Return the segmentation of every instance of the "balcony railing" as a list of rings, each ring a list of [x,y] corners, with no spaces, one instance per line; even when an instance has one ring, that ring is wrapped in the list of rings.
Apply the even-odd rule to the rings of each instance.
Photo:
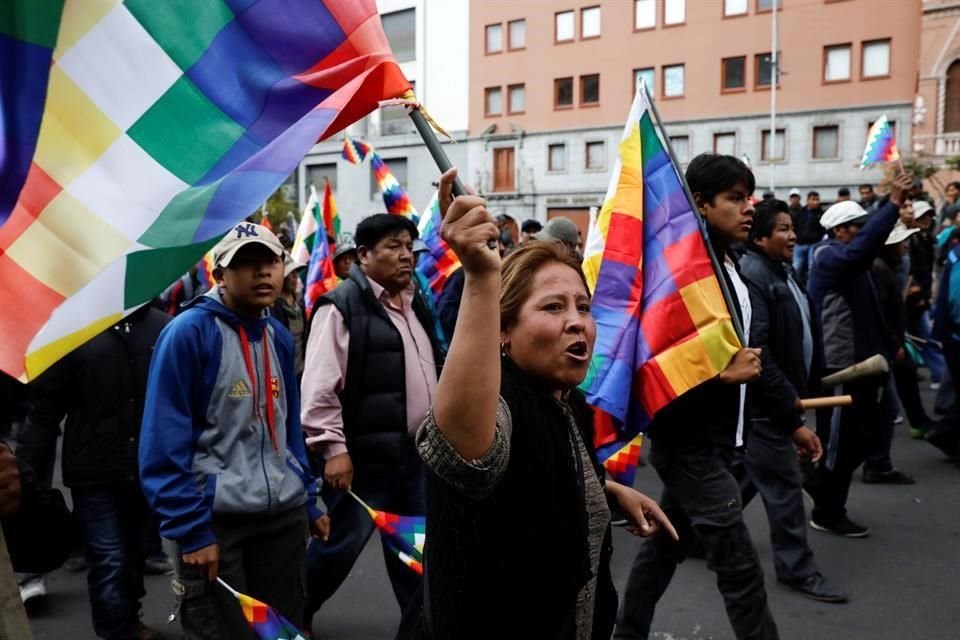
[[[931,135],[915,136],[915,144],[923,149],[921,150],[936,156],[949,157],[960,156],[960,132],[952,132],[935,135]]]

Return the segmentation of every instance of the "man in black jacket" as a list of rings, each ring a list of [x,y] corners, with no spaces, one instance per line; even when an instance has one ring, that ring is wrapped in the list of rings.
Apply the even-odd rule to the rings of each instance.
[[[762,372],[760,379],[751,385],[750,428],[738,470],[744,505],[760,492],[767,514],[778,582],[812,599],[825,602],[846,602],[847,593],[829,584],[819,571],[806,538],[806,522],[802,494],[802,480],[797,457],[798,452],[816,462],[823,453],[817,434],[805,425],[800,398],[809,394],[822,364],[818,331],[809,301],[789,269],[796,240],[788,207],[784,202],[776,200],[757,206],[746,254],[739,264],[748,283],[753,314],[750,332],[750,345],[761,350]]]
[[[308,627],[316,611],[341,585],[375,528],[370,516],[346,490],[351,490],[375,509],[406,515],[424,515],[425,470],[412,439],[429,410],[442,356],[428,307],[412,279],[414,264],[413,244],[418,236],[417,227],[408,219],[383,213],[361,220],[355,235],[360,263],[353,265],[348,279],[320,298],[311,322],[302,388],[301,420],[310,451],[322,459],[324,482],[322,492],[332,523],[329,541],[312,541],[307,551],[307,582],[306,623]],[[386,567],[402,611],[420,586],[420,579],[384,544]]]
[[[806,205],[793,220],[797,236],[797,245],[794,252],[793,261],[793,268],[799,283],[805,283],[808,275],[810,260],[810,254],[814,245],[822,239],[824,234],[820,221],[822,214],[820,203],[820,197],[818,191],[810,191],[807,196]]]
[[[649,459],[665,486],[660,504],[681,537],[678,545],[660,531],[646,541],[634,560],[617,620],[615,638],[648,638],[656,604],[668,586],[679,562],[683,561],[697,538],[702,543],[710,569],[717,574],[717,587],[723,596],[728,616],[737,639],[776,640],[779,634],[768,605],[761,566],[742,516],[742,503],[738,483],[729,468],[736,448],[742,445],[746,384],[761,375],[759,350],[747,347],[738,352],[722,373],[685,393],[660,410],[648,430],[652,445]],[[724,277],[735,303],[734,313],[749,334],[751,312],[750,297],[729,247],[735,242],[746,241],[754,211],[750,199],[756,183],[751,170],[733,156],[701,154],[691,161],[686,172],[687,181],[706,224],[714,250],[723,263],[719,277]]]
[[[170,317],[147,305],[89,341],[52,366],[31,385],[30,407],[16,454],[42,476],[60,434],[60,422],[65,417],[62,469],[64,484],[71,489],[75,513],[83,533],[93,625],[98,637],[108,640],[154,637],[139,621],[140,600],[145,594],[143,583],[145,543],[149,526],[154,526],[139,484],[138,457],[139,439],[149,365],[156,340]]]

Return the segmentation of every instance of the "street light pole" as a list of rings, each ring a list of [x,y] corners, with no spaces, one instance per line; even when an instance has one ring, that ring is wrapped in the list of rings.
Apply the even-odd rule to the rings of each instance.
[[[775,125],[776,119],[776,104],[777,86],[779,77],[778,60],[778,31],[777,24],[778,0],[772,0],[772,36],[771,69],[770,130],[768,140],[770,145],[766,150],[770,164],[769,171],[769,190],[775,193],[775,165],[776,129]]]

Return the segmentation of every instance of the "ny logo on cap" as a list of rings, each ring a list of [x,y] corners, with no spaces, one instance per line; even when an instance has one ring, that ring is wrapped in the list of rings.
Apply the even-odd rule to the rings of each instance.
[[[247,223],[245,224],[238,224],[235,228],[237,235],[237,240],[244,236],[253,237],[258,237],[258,234],[256,230],[256,225],[252,223]]]

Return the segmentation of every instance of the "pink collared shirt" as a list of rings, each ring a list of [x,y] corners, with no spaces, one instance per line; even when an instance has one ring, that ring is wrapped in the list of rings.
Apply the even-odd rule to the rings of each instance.
[[[309,448],[319,451],[327,459],[348,451],[343,430],[342,409],[338,395],[343,389],[347,373],[349,342],[349,330],[342,315],[333,304],[327,304],[316,309],[306,350],[304,371],[301,384],[301,421]],[[436,365],[429,336],[412,309],[414,290],[413,283],[401,293],[401,306],[394,305],[384,288],[373,280],[367,278],[374,296],[379,300],[402,339],[404,351],[404,368],[407,422],[408,432],[413,435],[427,415],[437,383]]]

